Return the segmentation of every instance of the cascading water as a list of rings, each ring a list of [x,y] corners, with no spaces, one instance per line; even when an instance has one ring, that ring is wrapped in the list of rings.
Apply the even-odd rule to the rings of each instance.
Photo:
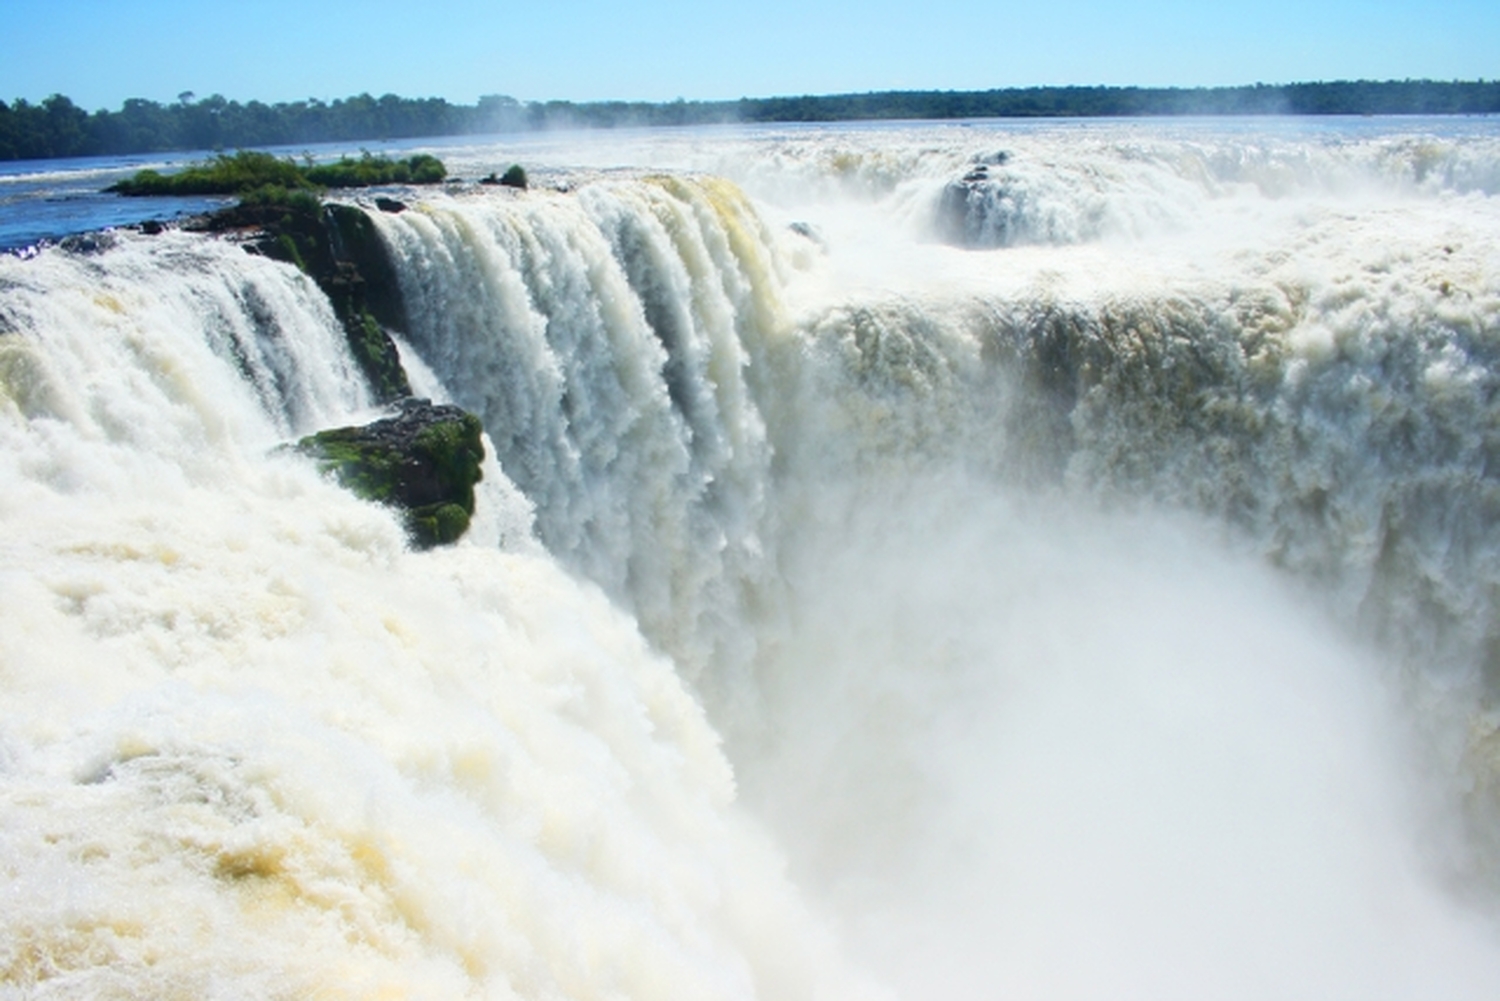
[[[432,557],[407,553],[393,517],[323,482],[304,462],[272,451],[286,437],[356,418],[366,401],[331,310],[302,276],[228,245],[179,234],[158,243],[134,237],[96,258],[49,251],[32,260],[3,259],[4,470],[3,681],[6,695],[0,757],[4,898],[0,974],[6,996],[187,997],[427,996],[666,997],[826,996],[838,971],[763,841],[729,808],[734,783],[699,706],[623,615],[523,543],[512,553],[473,543]],[[524,538],[527,507],[492,466],[487,503],[509,539]]]
[[[370,412],[328,305],[296,272],[208,238],[119,236],[111,249],[0,258],[1,511],[0,992],[18,996],[970,997],[1491,998],[1500,985],[1495,896],[1500,764],[1492,700],[1499,586],[1492,404],[1500,377],[1500,144],[1485,127],[1453,127],[1437,138],[1360,124],[1306,134],[1272,128],[832,129],[702,136],[668,132],[563,148],[558,166],[648,168],[553,177],[567,190],[455,190],[374,220],[396,263],[410,328],[399,332],[415,385],[480,414],[492,448],[476,530],[454,549],[409,553],[392,515],[345,495],[277,443]]]
[[[497,445],[501,465],[537,507],[538,532],[549,550],[596,581],[640,617],[647,633],[694,669],[711,658],[712,633],[725,640],[744,612],[728,590],[747,586],[757,573],[769,456],[764,427],[747,381],[750,353],[776,323],[772,263],[754,214],[728,185],[660,178],[624,186],[595,186],[573,196],[429,205],[427,211],[381,218],[383,234],[405,266],[401,278],[413,325],[411,342],[461,404],[481,414]],[[726,616],[732,621],[707,632],[700,620]]]

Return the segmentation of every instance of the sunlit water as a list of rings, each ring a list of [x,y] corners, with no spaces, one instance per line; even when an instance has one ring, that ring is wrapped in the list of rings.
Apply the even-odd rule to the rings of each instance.
[[[400,338],[415,385],[481,415],[491,451],[474,531],[456,548],[412,553],[391,513],[351,498],[278,443],[375,414],[326,301],[298,272],[205,236],[122,232],[91,254],[52,247],[0,259],[0,997],[991,998],[1487,998],[1500,994],[1500,716],[1500,488],[1500,135],[1487,120],[705,128],[446,145],[450,172],[471,178],[523,161],[536,187],[403,192],[412,210],[371,214],[395,259],[411,322]]]

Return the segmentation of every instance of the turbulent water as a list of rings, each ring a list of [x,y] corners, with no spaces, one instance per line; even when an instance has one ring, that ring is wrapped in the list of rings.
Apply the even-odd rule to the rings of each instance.
[[[455,548],[409,551],[395,514],[347,495],[279,443],[377,415],[328,302],[299,272],[205,235],[124,233],[0,258],[0,998],[164,997],[1490,999],[1500,990],[1500,131],[1489,121],[1372,122],[888,127],[640,132],[447,149],[450,173],[476,177],[522,158],[536,183],[528,192],[455,184],[372,218],[395,262],[409,323],[396,333],[415,386],[481,416],[490,452],[474,529]]]

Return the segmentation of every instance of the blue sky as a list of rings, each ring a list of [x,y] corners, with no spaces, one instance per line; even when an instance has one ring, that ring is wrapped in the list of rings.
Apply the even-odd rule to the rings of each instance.
[[[1208,85],[1355,78],[1500,78],[1500,1],[1476,0],[1225,0],[1221,2],[1064,0],[1009,2],[843,0],[765,0],[727,4],[665,0],[647,6],[597,0],[533,0],[524,4],[452,0],[431,4],[379,0],[268,0],[220,3],[209,0],[0,0],[0,100],[64,93],[86,108],[116,107],[129,96],[170,102],[182,91],[270,101],[391,93],[472,103],[480,94],[507,94],[523,99],[709,99],[894,89],[963,89],[1054,84]]]

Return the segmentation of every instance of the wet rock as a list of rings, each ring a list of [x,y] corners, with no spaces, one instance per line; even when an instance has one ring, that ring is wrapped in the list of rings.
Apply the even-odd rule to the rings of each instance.
[[[70,253],[82,255],[91,255],[101,253],[114,247],[117,243],[117,237],[110,231],[98,231],[67,236],[58,242],[58,247]]]
[[[942,239],[955,246],[972,248],[1009,246],[1023,238],[1020,226],[1025,194],[1016,190],[1014,180],[1003,171],[991,170],[992,164],[1003,164],[1009,159],[1005,153],[999,153],[974,166],[958,179],[949,182],[943,189],[936,211],[936,229]]]
[[[790,231],[810,241],[823,250],[827,251],[827,243],[819,230],[811,224],[801,221],[796,221],[788,225]]]
[[[310,193],[294,192],[257,202],[249,199],[206,217],[201,226],[208,231],[241,235],[247,250],[293,264],[310,276],[327,295],[344,329],[350,349],[378,400],[385,403],[411,395],[411,386],[388,330],[407,330],[405,310],[395,268],[371,218],[357,206],[334,203],[326,204]]]
[[[375,199],[375,205],[381,211],[393,214],[397,214],[406,210],[408,207],[405,203],[396,199],[381,196]]]
[[[409,398],[397,402],[392,415],[363,426],[329,429],[301,439],[295,449],[315,459],[323,471],[362,498],[400,509],[413,545],[422,550],[456,541],[468,529],[475,505],[474,487],[481,479],[480,465],[484,456],[480,419],[456,406],[434,404],[425,399]]]

